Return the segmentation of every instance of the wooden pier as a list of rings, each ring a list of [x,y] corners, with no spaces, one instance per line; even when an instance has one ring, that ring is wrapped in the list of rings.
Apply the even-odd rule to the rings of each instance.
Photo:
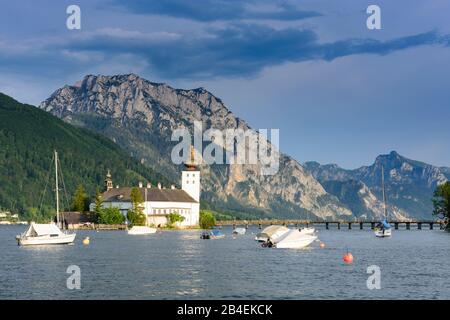
[[[320,225],[325,226],[326,231],[332,228],[340,230],[344,225],[350,230],[356,226],[361,230],[363,230],[365,226],[373,230],[380,221],[323,221],[301,220],[277,220],[233,220],[217,221],[216,226],[242,226],[247,227],[251,225],[256,225],[262,230],[263,226],[274,225],[278,225],[298,227],[307,226],[318,226]],[[445,223],[443,221],[423,220],[419,221],[415,220],[409,221],[388,221],[393,226],[395,230],[398,230],[400,226],[404,226],[406,230],[411,230],[411,226],[414,226],[418,230],[422,230],[423,225],[427,225],[429,230],[433,230],[437,225],[441,229],[445,228]]]

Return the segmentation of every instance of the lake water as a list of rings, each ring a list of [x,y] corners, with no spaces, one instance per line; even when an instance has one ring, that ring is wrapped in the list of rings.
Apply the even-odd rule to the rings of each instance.
[[[199,240],[200,231],[166,231],[148,236],[130,236],[120,231],[78,231],[76,244],[68,246],[18,247],[14,237],[25,230],[26,226],[0,226],[0,299],[374,299],[450,299],[450,233],[439,230],[402,230],[394,231],[392,238],[377,239],[369,229],[363,230],[319,230],[319,237],[327,246],[321,249],[317,241],[309,249],[297,250],[263,248],[253,240],[257,227],[249,228],[247,234],[233,239],[230,228],[224,228],[225,240]],[[66,286],[67,275],[66,270],[69,265],[78,265],[81,270],[81,290],[69,290]],[[378,265],[381,269],[381,290],[369,290],[366,285],[367,269],[371,265]],[[341,261],[347,246],[356,260],[352,265],[346,265]],[[86,236],[91,237],[91,244],[83,247],[81,240]]]

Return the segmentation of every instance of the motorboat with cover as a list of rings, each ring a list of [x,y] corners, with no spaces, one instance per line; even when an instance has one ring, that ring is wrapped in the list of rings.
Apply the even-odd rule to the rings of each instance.
[[[284,226],[274,225],[272,225],[265,228],[259,233],[256,235],[255,240],[259,242],[265,242],[269,240],[270,238],[275,239],[281,236],[285,233],[289,231],[290,229]]]
[[[305,234],[305,233],[301,231],[296,229],[292,229],[285,233],[281,236],[275,239],[270,238],[265,244],[265,246],[270,247],[281,248],[298,249],[306,247],[316,240],[317,236],[309,234]]]
[[[205,231],[201,234],[200,238],[203,239],[220,239],[225,237],[225,236],[221,231],[217,229],[214,229],[209,231]]]
[[[245,235],[246,231],[246,228],[242,227],[239,227],[235,228],[232,232],[233,235]]]

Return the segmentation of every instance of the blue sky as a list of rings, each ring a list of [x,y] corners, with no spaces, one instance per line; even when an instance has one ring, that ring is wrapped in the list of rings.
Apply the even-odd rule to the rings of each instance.
[[[376,155],[395,150],[405,156],[437,165],[450,166],[450,80],[450,23],[448,17],[450,2],[444,0],[428,1],[336,1],[308,0],[304,1],[232,0],[181,0],[147,1],[140,0],[22,1],[2,2],[0,14],[0,91],[10,95],[23,102],[37,104],[48,97],[54,90],[66,84],[73,84],[87,74],[136,73],[152,81],[165,82],[175,87],[187,88],[204,87],[223,100],[230,109],[254,128],[280,128],[280,148],[301,162],[314,160],[324,163],[336,163],[346,168],[353,168],[372,163]],[[368,30],[366,26],[366,7],[375,3],[381,7],[382,30]],[[81,7],[82,30],[66,29],[66,7],[74,3]]]

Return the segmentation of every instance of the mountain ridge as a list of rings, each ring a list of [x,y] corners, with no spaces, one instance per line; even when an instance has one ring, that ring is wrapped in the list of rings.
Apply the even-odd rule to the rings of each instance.
[[[169,186],[170,180],[140,164],[134,159],[125,154],[122,149],[105,137],[82,128],[76,128],[54,116],[34,106],[23,104],[6,95],[0,93],[0,142],[2,146],[0,150],[0,207],[21,213],[23,217],[33,219],[33,214],[37,220],[44,218],[35,210],[29,209],[39,207],[41,203],[52,208],[54,200],[50,189],[42,196],[52,165],[51,160],[54,149],[58,151],[64,179],[68,194],[61,194],[66,201],[61,202],[62,208],[68,210],[71,203],[71,197],[79,184],[83,185],[89,195],[93,196],[97,187],[103,188],[103,180],[108,169],[112,172],[115,185],[137,185],[139,181],[156,183],[161,182]],[[52,210],[46,212],[49,216]]]
[[[221,130],[228,129],[251,129],[246,122],[233,114],[228,107],[223,104],[222,100],[203,88],[189,90],[183,89],[175,89],[165,84],[154,83],[133,74],[109,76],[86,76],[78,87],[66,86],[55,91],[40,107],[72,124],[83,126],[110,137],[126,150],[145,163],[164,171],[171,179],[176,169],[168,158],[173,143],[170,142],[170,133],[181,126],[192,128],[194,121],[201,121],[204,129],[212,128]],[[273,176],[264,176],[256,174],[259,169],[258,165],[220,165],[202,166],[204,181],[202,193],[204,199],[226,209],[244,208],[246,210],[258,210],[260,217],[268,217],[274,213],[292,217],[300,217],[310,213],[320,218],[327,217],[350,216],[351,212],[339,203],[337,198],[327,193],[319,183],[296,161],[285,154],[280,154],[280,172]]]

